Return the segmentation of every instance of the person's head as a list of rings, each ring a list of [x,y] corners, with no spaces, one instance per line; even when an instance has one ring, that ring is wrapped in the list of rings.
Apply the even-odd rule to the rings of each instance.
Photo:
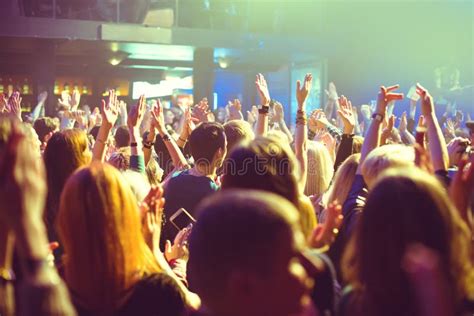
[[[55,118],[47,117],[41,117],[43,118],[39,118],[35,121],[33,126],[42,144],[46,144],[51,137],[55,132],[59,131],[59,120]]]
[[[254,139],[254,133],[252,128],[249,123],[243,120],[231,120],[223,125],[226,136],[227,142],[227,152],[230,153],[233,148],[241,143],[247,143]]]
[[[356,136],[353,137],[353,141],[352,152],[353,154],[358,153],[362,152],[361,151],[364,140],[365,139],[361,136],[356,135]]]
[[[145,169],[148,181],[150,185],[157,185],[162,182],[161,181],[163,177],[164,171],[160,166],[157,161],[156,154],[154,156],[152,153],[152,156],[149,161]]]
[[[307,178],[304,193],[308,196],[312,195],[321,196],[329,188],[334,172],[333,161],[326,147],[321,143],[312,141],[308,141],[307,146],[307,154],[308,158],[307,167]]]
[[[66,255],[64,259],[64,267],[66,283],[86,309],[99,313],[118,306],[119,300],[128,289],[145,274],[159,271],[159,267],[144,240],[141,229],[141,221],[137,201],[129,186],[118,170],[107,164],[95,162],[90,165],[79,170],[72,175],[66,183],[61,197],[60,208],[57,219],[57,227]]]
[[[123,125],[118,127],[114,135],[116,148],[119,148],[126,147],[130,146],[130,136],[129,131],[127,126]]]
[[[414,315],[413,309],[416,305],[406,275],[401,266],[403,255],[411,244],[420,244],[437,252],[441,261],[441,271],[449,286],[449,292],[453,294],[453,302],[459,303],[461,299],[472,295],[473,273],[469,257],[470,237],[467,227],[450,201],[443,186],[435,177],[416,168],[403,168],[389,169],[378,179],[370,193],[356,229],[352,242],[347,249],[342,265],[344,274],[350,283],[361,291],[366,309],[365,315],[393,315],[401,307],[407,315]]]
[[[258,137],[246,145],[242,145],[237,147],[232,151],[225,164],[221,187],[223,190],[235,188],[261,190],[275,193],[285,198],[294,204],[299,211],[303,212],[306,208],[301,207],[301,193],[298,185],[297,176],[300,172],[297,163],[296,158],[289,145],[285,142],[279,141],[275,138],[265,137]],[[306,236],[316,223],[314,212],[305,212],[300,214],[301,228],[308,227],[302,230]]]
[[[298,314],[310,300],[308,295],[309,287],[307,275],[297,256],[304,246],[304,238],[298,226],[298,213],[292,204],[284,198],[268,192],[241,190],[227,190],[212,196],[201,203],[197,210],[198,218],[193,228],[189,241],[188,278],[191,290],[195,291],[201,298],[204,306],[212,313],[218,315],[248,315],[285,315]]]
[[[378,176],[386,169],[396,167],[409,167],[414,166],[415,154],[413,147],[397,144],[390,144],[392,145],[387,145],[376,148],[368,154],[362,165],[362,176],[370,189]]]
[[[325,205],[336,200],[340,203],[344,203],[352,186],[359,163],[360,159],[360,153],[357,153],[350,156],[340,165],[335,174],[332,182],[330,187],[324,200]]]
[[[98,139],[97,138],[98,132],[99,132],[100,126],[97,126],[97,125],[93,127],[89,132],[90,135],[92,135],[94,140]]]
[[[227,111],[226,107],[219,107],[216,111],[216,119],[218,123],[224,124],[226,122],[228,114]]]
[[[174,122],[175,118],[175,114],[169,109],[164,109],[164,118],[165,124],[170,125],[172,125]]]
[[[197,165],[203,165],[219,167],[221,166],[222,162],[226,155],[226,149],[227,143],[224,128],[218,123],[205,122],[201,124],[193,130],[189,138],[189,143],[192,156]]]
[[[89,149],[87,137],[86,133],[79,129],[70,129],[54,133],[49,140],[43,156],[46,168],[46,172],[48,177],[48,189],[50,190],[59,197],[62,188],[68,177],[78,168],[89,163],[91,161],[92,155]]]

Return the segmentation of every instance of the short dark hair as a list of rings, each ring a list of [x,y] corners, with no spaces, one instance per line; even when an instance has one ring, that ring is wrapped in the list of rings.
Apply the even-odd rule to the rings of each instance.
[[[94,140],[98,139],[97,138],[100,127],[101,126],[94,126],[89,132],[89,134],[93,136]]]
[[[116,131],[114,136],[116,145],[117,148],[128,147],[130,144],[130,136],[129,131],[127,126],[123,125],[124,126],[119,126]]]
[[[294,206],[288,201],[283,198],[272,193],[252,190],[229,190],[214,194],[202,202],[196,211],[197,215],[197,221],[192,230],[189,240],[188,278],[191,289],[197,293],[206,303],[217,300],[225,289],[225,285],[231,272],[236,269],[252,272],[258,272],[262,277],[270,273],[279,234],[286,231],[291,234],[298,229],[298,213]]]
[[[214,156],[218,149],[224,149],[226,144],[226,136],[223,128],[221,124],[217,123],[205,122],[198,126],[191,134],[189,140],[190,147],[192,155],[196,163],[205,163],[210,164],[212,161]]]
[[[38,118],[34,123],[33,127],[37,134],[41,142],[45,141],[45,136],[50,133],[54,132],[59,129],[59,121],[56,119],[49,117],[41,117],[43,118]]]

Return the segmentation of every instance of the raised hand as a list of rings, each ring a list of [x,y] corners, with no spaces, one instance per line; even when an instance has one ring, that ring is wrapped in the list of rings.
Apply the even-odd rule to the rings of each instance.
[[[393,114],[388,120],[387,126],[383,129],[381,137],[381,143],[383,144],[387,143],[386,142],[392,135],[396,118]]]
[[[243,116],[241,110],[242,106],[239,99],[235,99],[233,102],[229,102],[228,107],[227,105],[228,116],[228,120],[243,120]]]
[[[456,129],[452,120],[453,119],[448,118],[446,122],[445,132],[447,137],[451,138],[455,138],[456,136],[455,129],[456,131]]]
[[[152,186],[148,194],[142,202],[140,206],[141,215],[142,219],[142,229],[144,236],[145,240],[152,251],[155,253],[160,251],[159,247],[163,214],[164,202],[163,194],[163,190],[161,186]]]
[[[427,90],[422,86],[418,83],[417,83],[416,87],[416,91],[419,96],[420,96],[421,104],[421,110],[422,114],[426,117],[434,114],[434,103],[433,98]]]
[[[283,106],[280,102],[276,102],[274,106],[274,110],[273,121],[276,122],[284,121],[284,111]]]
[[[325,90],[325,92],[329,100],[335,102],[339,99],[337,92],[336,86],[335,86],[334,82],[330,82],[327,90]]]
[[[46,91],[44,91],[40,93],[37,98],[37,102],[40,103],[44,103],[46,100],[48,96],[48,92]]]
[[[184,114],[185,118],[184,127],[184,132],[186,136],[189,136],[196,127],[197,118],[192,117],[191,113],[191,109],[189,107],[185,110]]]
[[[258,113],[258,107],[254,105],[253,105],[251,109],[251,111],[247,111],[247,120],[250,125],[252,125],[257,121]]]
[[[109,90],[109,94],[108,101],[102,100],[101,105],[101,110],[102,124],[108,124],[111,128],[115,123],[118,117],[119,111],[119,103],[116,95],[115,90]]]
[[[181,259],[187,261],[189,253],[188,248],[188,239],[191,233],[192,229],[192,223],[189,226],[181,230],[176,236],[173,244],[168,240],[166,241],[165,246],[165,250],[164,254],[167,261],[169,262],[177,259]]]
[[[311,131],[315,132],[319,129],[326,129],[328,125],[331,125],[327,118],[325,114],[321,109],[317,109],[311,113],[308,123],[308,126]]]
[[[22,98],[20,97],[20,93],[17,91],[15,91],[9,99],[8,101],[8,105],[12,114],[16,117],[21,121],[22,121],[21,112],[21,106]]]
[[[80,91],[76,89],[74,89],[72,95],[72,96],[70,99],[70,107],[72,111],[76,110],[78,107],[80,103],[81,95]]]
[[[163,105],[162,107],[161,100],[157,99],[156,105],[152,108],[151,113],[151,118],[152,122],[151,125],[157,129],[160,135],[161,135],[166,132],[166,126],[164,120]]]
[[[340,107],[338,111],[337,112],[339,116],[343,122],[344,126],[344,134],[352,134],[354,130],[356,123],[356,117],[355,117],[351,101],[346,98],[345,96],[341,96],[339,99],[339,103]]]
[[[403,93],[394,93],[393,91],[399,88],[399,84],[388,87],[382,86],[381,85],[377,101],[377,106],[376,106],[378,114],[385,115],[387,108],[388,104],[392,101],[399,100],[403,99]]]
[[[398,128],[401,134],[407,131],[407,115],[406,111],[404,112],[403,112],[401,117],[400,119],[400,123]]]
[[[372,110],[370,106],[371,105],[365,104],[361,106],[361,113],[366,120],[370,120],[370,119],[372,115]]]
[[[10,112],[10,109],[8,105],[8,98],[7,98],[4,93],[0,94],[0,114],[2,113],[6,113]]]
[[[297,85],[296,90],[296,96],[299,110],[304,110],[307,98],[310,92],[312,85],[312,78],[313,80],[312,74],[308,73],[305,77],[304,80],[303,85],[299,79],[296,84]]]
[[[260,73],[256,76],[256,82],[255,82],[257,90],[259,94],[262,106],[269,106],[271,100],[269,91],[266,80],[265,80],[264,76]]]
[[[325,246],[330,246],[335,239],[342,223],[343,218],[342,214],[342,208],[340,204],[336,201],[329,204],[326,210],[327,214],[326,220],[323,224],[319,224],[314,230],[312,235],[309,240],[309,245],[313,248],[321,248]]]
[[[457,137],[455,138],[454,138],[447,144],[447,148],[449,157],[449,166],[457,166],[457,165],[461,159],[464,153],[466,153],[466,149],[469,145],[469,140],[465,138]]]
[[[145,95],[141,95],[137,103],[137,104],[132,107],[128,116],[127,123],[129,129],[139,129],[139,127],[143,119],[144,114],[146,110],[146,100]]]
[[[198,104],[193,107],[193,109],[192,116],[198,120],[200,122],[207,122],[212,121],[208,104],[208,102],[207,98],[203,98]]]

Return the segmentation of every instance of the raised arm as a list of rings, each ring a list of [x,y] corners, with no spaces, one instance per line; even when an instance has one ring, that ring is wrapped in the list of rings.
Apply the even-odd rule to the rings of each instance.
[[[158,98],[157,105],[151,110],[152,118],[154,121],[153,125],[155,126],[167,149],[171,157],[173,164],[176,168],[181,168],[187,166],[187,162],[183,154],[178,146],[172,137],[171,138],[166,129],[164,121],[163,108],[159,99]]]
[[[301,187],[304,188],[306,184],[307,172],[307,141],[308,135],[307,128],[306,105],[306,101],[311,89],[312,85],[312,74],[307,73],[302,84],[298,79],[297,84],[296,95],[298,108],[297,113],[296,121],[295,140],[295,151],[296,157],[300,164],[301,172],[299,182]]]
[[[256,132],[256,136],[265,136],[267,132],[269,123],[268,118],[268,114],[270,106],[270,95],[267,84],[266,80],[262,74],[258,74],[256,78],[256,82],[255,82],[257,90],[259,94],[261,102],[261,107],[259,108],[255,132]]]
[[[286,134],[287,138],[291,144],[293,142],[293,138],[292,134],[288,128],[285,121],[284,116],[284,112],[283,105],[279,102],[275,102],[274,109],[274,121],[276,121],[281,131]]]
[[[434,105],[433,98],[427,90],[419,84],[417,84],[417,92],[420,96],[421,104],[421,110],[424,117],[428,135],[429,143],[429,148],[433,165],[436,171],[447,170],[449,162],[449,157],[445,140],[434,110]]]
[[[140,126],[144,116],[146,109],[146,99],[144,95],[141,95],[136,105],[131,108],[128,117],[127,121],[127,125],[129,129],[130,139],[131,154],[130,161],[130,169],[140,172],[144,172],[145,170],[144,157],[142,145],[142,138],[140,134]]]
[[[99,129],[98,133],[92,152],[92,159],[98,161],[104,161],[105,157],[106,148],[109,140],[110,132],[116,121],[118,116],[118,104],[116,95],[114,90],[109,90],[109,96],[108,101],[102,100],[101,105],[101,111],[102,123]]]
[[[361,156],[359,165],[356,173],[361,174],[363,162],[367,156],[371,151],[379,146],[380,142],[380,135],[382,123],[386,115],[387,106],[390,101],[403,99],[403,93],[397,93],[391,92],[399,88],[399,85],[393,85],[395,86],[387,87],[381,86],[378,96],[376,110],[372,116],[372,120],[369,127],[365,137],[363,145],[361,151]]]

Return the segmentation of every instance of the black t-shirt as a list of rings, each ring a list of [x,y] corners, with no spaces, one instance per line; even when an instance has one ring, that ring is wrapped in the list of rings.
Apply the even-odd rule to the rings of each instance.
[[[161,241],[164,242],[167,240],[173,241],[178,231],[169,221],[170,218],[178,209],[183,208],[196,218],[195,209],[200,202],[205,198],[215,192],[219,189],[218,185],[211,179],[205,176],[194,176],[189,174],[189,170],[178,172],[176,172],[169,181],[164,189],[165,204],[164,209],[165,221],[162,233]]]
[[[131,291],[133,291],[126,303],[113,313],[114,316],[130,316],[134,315],[149,316],[181,316],[185,314],[185,300],[175,280],[163,273],[149,275],[145,277],[136,284]],[[88,311],[80,306],[75,305],[79,316],[95,316],[101,313]]]

